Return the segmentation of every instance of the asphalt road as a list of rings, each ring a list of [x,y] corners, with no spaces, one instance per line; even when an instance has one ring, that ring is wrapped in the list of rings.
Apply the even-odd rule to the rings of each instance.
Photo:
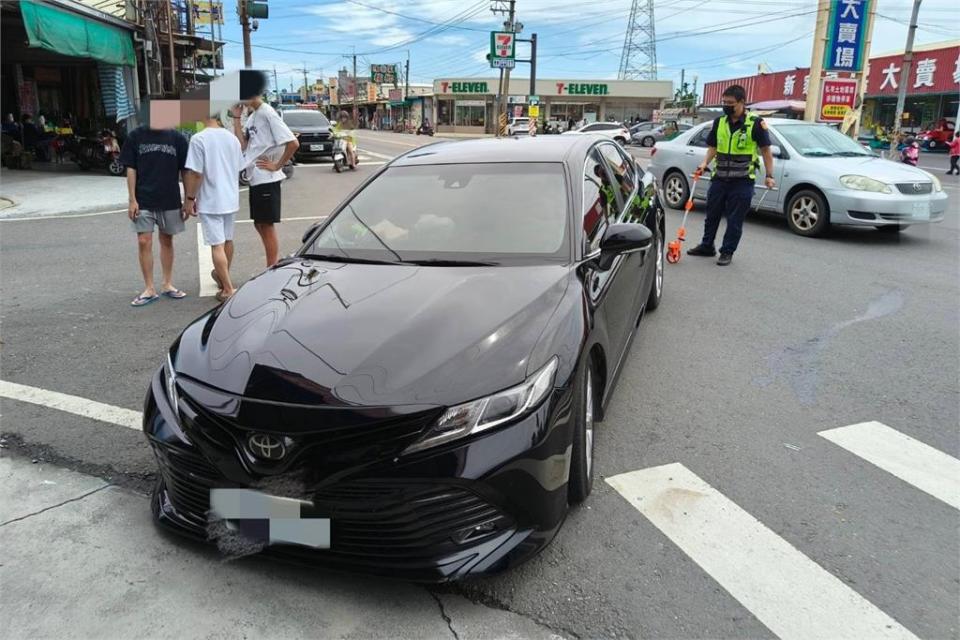
[[[806,604],[802,598],[824,584],[843,592],[863,619],[887,616],[918,638],[957,638],[960,595],[960,511],[899,473],[895,474],[817,433],[874,420],[954,458],[960,457],[960,334],[960,180],[942,176],[952,206],[944,224],[910,228],[895,238],[867,229],[837,229],[826,239],[804,239],[789,233],[782,218],[755,215],[747,221],[742,245],[730,268],[690,256],[667,268],[663,305],[644,319],[597,440],[596,468],[602,478],[678,463],[747,515],[751,528],[734,527],[730,507],[680,533],[637,508],[607,482],[598,481],[587,504],[572,511],[556,540],[542,554],[509,574],[429,591],[459,595],[492,609],[507,610],[565,637],[759,638],[791,635],[775,624]],[[139,310],[127,305],[140,289],[134,238],[122,213],[97,216],[0,222],[0,268],[2,272],[2,379],[139,411],[147,381],[183,325],[215,304],[213,297],[199,298],[198,250],[194,223],[176,242],[176,284],[192,295],[183,301],[164,300]],[[46,461],[142,491],[149,483],[156,465],[141,435],[133,430],[26,402],[3,400],[2,429],[12,456]],[[293,252],[307,226],[326,213],[381,162],[426,141],[412,136],[370,133],[360,137],[366,160],[357,172],[335,175],[328,165],[301,166],[283,189],[282,252]],[[251,224],[240,224],[234,273],[242,281],[262,269],[263,255]],[[796,598],[749,598],[751,578],[779,572],[796,576]],[[769,539],[787,543],[796,551],[765,563],[755,549]],[[361,598],[363,578],[338,578],[340,584]],[[434,602],[412,602],[426,619],[438,617]],[[188,569],[200,573],[216,558],[199,554]],[[687,224],[693,241],[703,229],[700,212]],[[272,575],[270,567],[255,563],[245,578]],[[674,236],[680,215],[669,213],[667,235]],[[691,503],[680,512],[696,519],[699,507]],[[946,164],[942,157],[925,155],[924,164]],[[809,617],[830,616],[812,606]],[[297,571],[281,574],[297,582]]]

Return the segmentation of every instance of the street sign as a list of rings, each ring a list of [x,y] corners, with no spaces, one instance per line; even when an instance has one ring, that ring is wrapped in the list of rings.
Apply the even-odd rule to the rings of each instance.
[[[388,64],[370,64],[370,79],[373,83],[380,84],[397,84],[397,69],[396,65]]]
[[[492,68],[514,68],[515,64],[515,45],[516,37],[514,33],[510,32],[496,32],[491,32],[490,45],[490,53],[488,57]]]
[[[872,0],[832,0],[831,5],[826,47],[824,54],[824,71],[839,71],[860,72],[864,67],[863,50],[867,37],[866,26]]]
[[[539,118],[539,104],[531,104],[528,108],[528,113],[531,118]]]
[[[822,83],[819,120],[826,122],[842,122],[848,111],[855,107],[859,81],[855,79],[842,79],[824,78]]]

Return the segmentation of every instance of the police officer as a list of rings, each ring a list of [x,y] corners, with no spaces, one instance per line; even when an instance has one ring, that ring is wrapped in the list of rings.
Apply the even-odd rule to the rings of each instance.
[[[766,177],[765,186],[769,189],[774,188],[772,153],[770,149],[771,142],[766,123],[758,115],[746,112],[746,91],[741,85],[731,85],[722,94],[724,115],[714,120],[712,129],[707,138],[708,152],[697,172],[704,173],[715,158],[716,162],[707,197],[707,210],[703,239],[699,245],[687,251],[687,255],[712,257],[717,254],[714,243],[721,217],[726,213],[727,223],[717,264],[723,266],[729,265],[740,241],[743,222],[749,209],[754,192],[754,183],[759,165],[759,158],[762,154]]]

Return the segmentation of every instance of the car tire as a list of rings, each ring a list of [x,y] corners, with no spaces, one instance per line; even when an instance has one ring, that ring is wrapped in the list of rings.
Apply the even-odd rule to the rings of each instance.
[[[907,229],[911,225],[879,225],[876,227],[879,232],[891,235],[894,235],[902,231]]]
[[[823,196],[817,191],[810,189],[803,189],[793,194],[788,201],[785,210],[788,226],[795,234],[807,237],[815,237],[823,235],[829,227],[830,223],[829,217],[830,215],[829,208]]]
[[[570,504],[580,504],[588,497],[592,490],[593,480],[594,423],[596,413],[596,379],[593,363],[589,356],[584,355],[582,364],[578,372],[574,388],[574,397],[572,410],[573,422],[573,436],[570,468],[568,482],[568,500]]]
[[[928,143],[928,147],[931,151],[932,150],[937,147],[937,141],[935,140],[930,140]]]
[[[689,197],[689,185],[683,174],[677,170],[671,170],[665,175],[663,185],[663,191],[666,205],[672,209],[678,210],[682,210],[685,203]]]
[[[622,137],[619,136],[614,138],[614,139],[619,145],[624,146],[626,145],[626,139]]]
[[[643,147],[654,147],[656,140],[651,136],[646,136],[642,138],[641,143]]]
[[[654,240],[655,253],[654,257],[655,261],[654,274],[650,292],[646,304],[646,311],[651,311],[656,309],[660,304],[662,299],[665,256],[665,244],[664,240],[665,232],[662,221],[657,221],[657,227],[654,231],[655,235]]]

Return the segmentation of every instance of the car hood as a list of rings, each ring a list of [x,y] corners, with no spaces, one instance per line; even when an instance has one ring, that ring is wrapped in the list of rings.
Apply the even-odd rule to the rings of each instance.
[[[568,267],[558,265],[511,267],[426,267],[411,265],[374,265],[334,263],[296,259],[279,264],[246,283],[225,305],[199,319],[182,333],[176,355],[177,373],[230,393],[271,401],[365,407],[456,404],[518,384],[543,363],[527,360],[561,299],[571,273]]]
[[[906,164],[875,157],[849,158],[825,157],[821,158],[805,158],[809,162],[822,163],[838,176],[847,175],[863,175],[890,184],[901,182],[930,182],[930,176],[926,171]]]

